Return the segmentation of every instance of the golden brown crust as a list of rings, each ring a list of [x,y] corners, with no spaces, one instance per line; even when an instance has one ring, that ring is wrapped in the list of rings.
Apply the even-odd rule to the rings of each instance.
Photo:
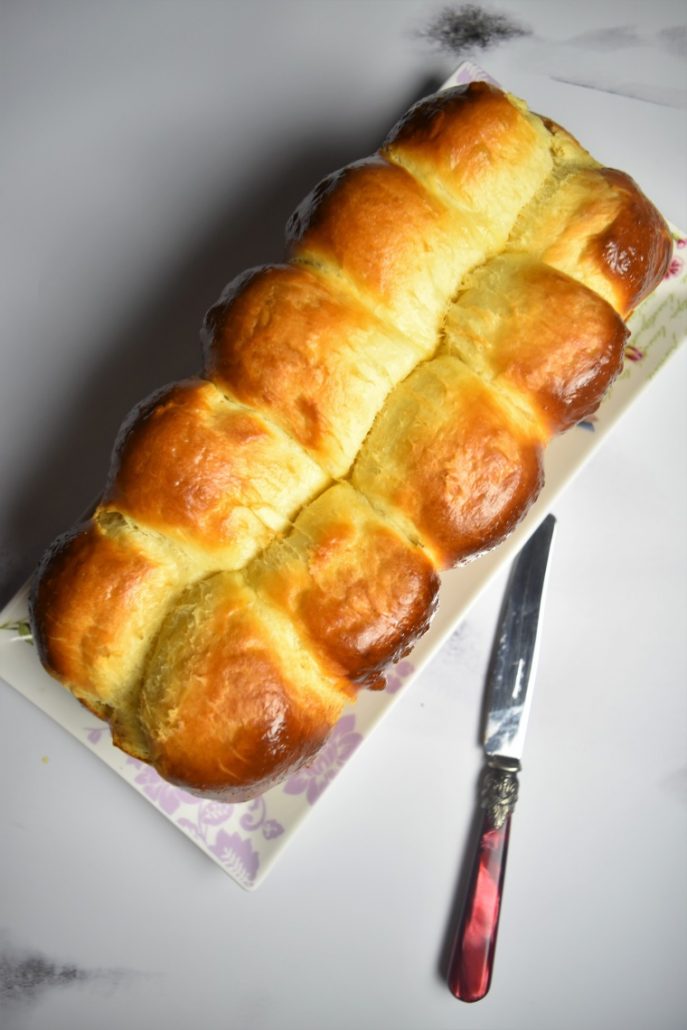
[[[387,138],[381,151],[383,155],[407,168],[431,189],[446,198],[447,202],[484,218],[493,232],[497,232],[496,248],[500,249],[512,222],[524,204],[529,201],[553,167],[546,130],[540,121],[491,84],[482,82],[453,88],[419,101],[394,128]]]
[[[286,437],[276,431],[258,412],[229,403],[211,382],[190,380],[173,385],[137,410],[120,433],[103,507],[121,512],[153,530],[165,533],[210,569],[240,568],[258,552],[305,502],[327,482],[323,473]]]
[[[107,715],[137,678],[147,647],[145,639],[160,625],[175,589],[189,579],[189,573],[161,544],[127,528],[120,520],[113,526],[106,520],[92,520],[57,540],[44,558],[36,576],[31,605],[34,637],[42,662],[53,675],[69,684],[78,697],[99,715]]]
[[[140,552],[124,550],[119,544],[104,537],[96,524],[91,523],[57,540],[43,560],[32,605],[34,636],[42,661],[51,673],[70,682],[73,686],[88,690],[91,686],[90,671],[100,652],[104,653],[120,629],[119,622],[123,617],[121,604],[111,605],[111,599],[124,600],[124,614],[128,599],[152,571],[150,563]],[[82,619],[87,613],[93,618],[90,625],[83,625]],[[101,619],[101,606],[111,618]],[[103,584],[107,584],[107,594],[103,595]]]
[[[664,219],[627,174],[606,167],[599,172],[607,184],[616,191],[619,198],[618,211],[612,223],[588,244],[586,254],[607,270],[615,285],[617,294],[621,299],[617,309],[625,318],[653,291],[663,278],[668,268],[672,252],[672,237]]]
[[[257,269],[235,281],[208,314],[203,329],[206,374],[243,403],[265,412],[334,476],[345,475],[390,388],[411,371],[423,355],[419,347],[382,324],[372,313],[306,267],[282,265]]]
[[[206,376],[170,386],[135,411],[119,436],[107,489],[93,520],[57,543],[39,568],[32,605],[34,631],[43,661],[91,710],[109,719],[115,743],[188,788],[231,801],[255,796],[314,755],[359,684],[380,686],[386,665],[403,654],[429,622],[436,600],[437,573],[494,546],[521,518],[542,485],[541,451],[550,436],[593,411],[621,365],[626,315],[663,276],[671,245],[665,223],[627,175],[600,166],[570,135],[494,87],[476,83],[420,102],[392,132],[379,153],[322,181],[288,224],[289,263],[249,272],[230,286],[205,322]]]
[[[640,302],[658,285],[667,270],[672,249],[672,240],[665,221],[628,175],[608,168],[573,166],[563,171],[559,179],[543,199],[537,199],[523,211],[511,237],[511,247],[527,252],[585,284],[603,296],[623,318],[627,318]]]
[[[299,652],[292,637],[275,623],[274,613],[265,611],[237,574],[219,574],[187,592],[160,636],[149,661],[142,696],[142,720],[149,738],[153,762],[164,778],[226,801],[244,801],[262,792],[317,753],[348,698],[348,689]],[[321,689],[312,689],[316,679]]]
[[[594,412],[621,367],[628,331],[623,321],[603,298],[570,277],[524,254],[511,254],[494,261],[473,275],[448,314],[442,349],[458,356],[538,420],[546,437],[562,431]]]
[[[353,484],[401,522],[425,544],[437,567],[447,569],[490,548],[512,530],[530,506],[542,485],[541,443],[533,426],[458,359],[444,356],[421,366],[392,394],[382,416],[365,443],[353,471]]]
[[[409,172],[376,156],[346,167],[319,185],[293,215],[287,231],[289,258],[313,265],[353,289],[357,297],[387,318],[399,330],[410,335],[429,354],[435,345],[437,327],[448,299],[466,270],[484,258],[488,249],[487,228],[477,217],[470,221],[457,217],[443,201],[428,192]],[[436,257],[432,263],[427,262],[428,250]]]
[[[259,594],[285,612],[313,648],[356,684],[378,684],[386,665],[402,657],[427,627],[436,605],[439,579],[427,555],[386,520],[375,513],[365,499],[347,484],[339,484],[324,493],[300,515],[291,534],[282,542],[273,545],[253,567],[250,578]]]

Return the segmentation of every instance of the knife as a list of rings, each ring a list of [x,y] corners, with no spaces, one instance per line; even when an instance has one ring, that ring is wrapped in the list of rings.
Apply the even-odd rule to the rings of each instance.
[[[490,987],[507,857],[511,817],[518,795],[518,778],[532,697],[532,688],[538,651],[537,640],[549,557],[556,521],[550,514],[525,545],[513,563],[498,622],[487,679],[482,741],[486,762],[481,781],[480,806],[483,810],[479,838],[472,866],[466,899],[449,961],[448,984],[453,996],[465,1002],[478,1001],[486,995]]]

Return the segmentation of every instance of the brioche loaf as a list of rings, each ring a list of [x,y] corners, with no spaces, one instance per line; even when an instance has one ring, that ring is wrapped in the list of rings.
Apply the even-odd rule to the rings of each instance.
[[[385,667],[408,651],[434,614],[440,573],[497,545],[525,513],[542,484],[542,452],[548,440],[593,411],[622,365],[627,316],[664,276],[672,247],[666,224],[628,175],[602,167],[562,128],[529,112],[522,102],[484,83],[438,93],[414,106],[373,157],[352,164],[321,182],[289,220],[286,263],[250,270],[230,284],[203,324],[204,365],[199,376],[163,389],[136,409],[120,430],[105,491],[92,517],[55,542],[36,571],[31,607],[34,634],[44,666],[94,712],[111,723],[114,743],[188,789],[229,801],[252,798],[312,758],[359,686],[382,687]]]

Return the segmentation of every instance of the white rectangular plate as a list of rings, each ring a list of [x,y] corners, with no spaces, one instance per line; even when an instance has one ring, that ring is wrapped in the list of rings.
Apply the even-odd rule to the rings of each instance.
[[[596,416],[553,441],[545,455],[546,486],[525,520],[507,542],[477,562],[443,576],[440,609],[429,630],[410,655],[395,667],[383,692],[362,692],[355,706],[346,711],[315,760],[291,778],[250,803],[226,804],[201,800],[163,781],[150,767],[125,755],[112,745],[108,727],[96,719],[42,669],[30,639],[27,608],[28,586],[21,589],[0,614],[0,676],[77,738],[140,793],[245,889],[256,888],[305,816],[352,755],[466,615],[472,604],[502,567],[507,564],[554,505],[557,497],[599,447],[620,417],[687,335],[687,234],[674,230],[674,257],[666,279],[630,320],[631,335],[624,370]],[[445,87],[489,76],[471,62],[466,62],[445,82]]]

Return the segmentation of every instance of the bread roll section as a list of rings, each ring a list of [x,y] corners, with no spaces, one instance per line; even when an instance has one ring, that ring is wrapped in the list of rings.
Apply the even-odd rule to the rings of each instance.
[[[400,334],[393,325],[383,321],[330,282],[306,267],[284,265],[257,269],[233,282],[206,317],[203,329],[206,374],[231,397],[262,412],[287,433],[334,479],[346,475],[365,437],[391,389],[408,374],[427,353],[413,338]]]
[[[265,790],[286,774],[293,765],[295,752],[305,761],[316,753],[353,692],[348,682],[330,674],[306,651],[288,619],[278,617],[246,584],[241,573],[219,573],[196,584],[181,595],[152,648],[140,695],[139,716],[149,742],[150,757],[162,775],[176,782],[189,784],[211,796],[243,800]]]
[[[46,668],[112,726],[114,742],[186,788],[228,801],[252,798],[311,760],[359,686],[383,687],[386,667],[406,652],[429,624],[437,603],[439,574],[495,546],[521,519],[543,484],[543,449],[550,438],[593,411],[622,366],[626,315],[661,281],[670,256],[670,236],[663,220],[627,175],[601,167],[569,134],[494,87],[479,82],[420,101],[392,131],[378,153],[329,176],[312,191],[288,223],[286,263],[250,270],[233,282],[204,319],[202,377],[169,386],[134,411],[119,434],[105,493],[93,519],[54,545],[37,571],[32,596],[32,625]]]
[[[288,255],[293,261],[314,269],[335,288],[350,291],[352,297],[420,346],[425,357],[434,353],[438,329],[447,303],[466,271],[486,258],[492,242],[486,221],[478,217],[468,218],[425,189],[408,171],[378,156],[343,169],[319,186],[303,203],[287,226]]]
[[[551,135],[541,120],[530,113],[522,102],[483,83],[474,83],[466,89],[459,88],[440,93],[416,104],[392,130],[380,151],[386,159],[405,168],[430,192],[459,214],[463,224],[474,226],[473,233],[483,229],[484,258],[501,250],[506,243],[515,221],[522,210],[543,188],[554,167]]]
[[[326,475],[294,441],[254,410],[230,401],[209,381],[192,380],[174,385],[141,409],[121,432],[101,509],[120,512],[140,525],[168,537],[188,554],[189,559],[209,571],[241,568],[278,532],[286,528],[293,515],[328,482]]]
[[[520,520],[540,490],[543,481],[541,440],[536,426],[457,358],[444,356],[421,365],[394,392],[364,446],[353,471],[352,483],[391,517],[398,520],[410,537],[421,541],[436,568],[446,570],[496,545]]]
[[[75,694],[99,715],[106,716],[126,701],[128,694],[140,680],[151,639],[156,634],[178,591],[194,576],[183,555],[157,535],[144,532],[117,513],[100,513],[86,525],[80,526],[55,542],[43,560],[43,570],[34,587],[32,613],[35,637],[44,666],[57,678],[68,683]]]
[[[362,494],[343,482],[329,489],[301,513],[290,536],[272,545],[248,570],[251,583],[263,598],[286,614],[303,638],[305,645],[330,667],[356,684],[384,686],[383,670],[390,661],[399,659],[427,627],[437,599],[439,580],[428,554],[406,536],[398,526],[375,510]]]
[[[597,293],[554,268],[518,251],[496,259],[471,274],[447,314],[440,351],[456,356],[537,423],[542,440],[567,429],[596,409],[622,362],[623,350],[629,331],[615,310]]]

